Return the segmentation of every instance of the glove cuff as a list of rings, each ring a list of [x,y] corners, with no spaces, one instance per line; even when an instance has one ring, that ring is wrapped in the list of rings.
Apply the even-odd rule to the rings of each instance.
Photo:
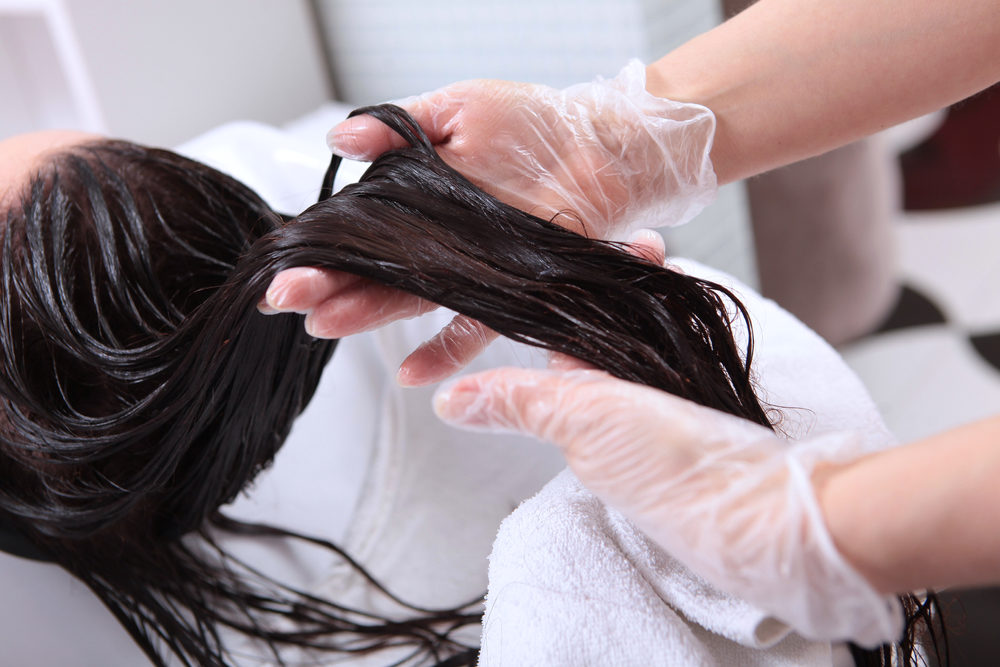
[[[903,631],[903,615],[900,601],[896,596],[880,594],[847,561],[838,551],[828,530],[811,480],[813,471],[818,463],[850,461],[865,453],[866,449],[857,436],[839,433],[827,435],[791,446],[785,453],[788,462],[790,503],[800,506],[801,516],[792,518],[800,521],[802,553],[798,566],[787,564],[792,590],[783,592],[784,600],[773,612],[804,636],[816,639],[846,639],[867,648],[898,641]]]
[[[660,144],[667,175],[674,183],[676,189],[669,197],[647,208],[629,228],[675,226],[688,222],[715,200],[718,187],[717,178],[710,157],[716,129],[716,117],[711,110],[700,104],[681,102],[655,96],[646,90],[646,67],[639,59],[631,59],[613,79],[598,78],[595,83],[619,91],[644,118],[645,130]]]

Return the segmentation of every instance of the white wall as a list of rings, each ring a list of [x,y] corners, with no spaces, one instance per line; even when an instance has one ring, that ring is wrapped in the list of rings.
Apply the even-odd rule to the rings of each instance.
[[[39,7],[35,15],[52,27],[52,16],[64,17],[75,45],[76,62],[98,107],[99,124],[112,135],[158,145],[174,145],[216,125],[235,119],[250,119],[279,124],[311,110],[331,97],[323,57],[306,0],[37,0],[0,0],[0,94],[12,100],[9,112],[0,112],[0,136],[24,130],[26,114],[34,120],[35,129],[63,125],[67,116],[79,127],[87,120],[78,112],[38,114],[39,107],[53,109],[52,103],[40,104],[39,99],[57,98],[68,83],[57,76],[45,77],[45,86],[37,85],[40,78],[11,75],[52,58],[52,39],[24,39],[26,5]]]
[[[46,128],[69,127],[96,132],[104,131],[105,125],[69,20],[60,0],[0,0],[0,136]]]
[[[632,57],[650,61],[718,22],[721,13],[716,0],[420,0],[317,0],[322,26],[326,33],[335,80],[341,99],[361,105],[422,92],[467,78],[497,78],[542,83],[560,87],[591,79],[597,74],[612,76]]]
[[[542,83],[559,87],[590,80],[596,75],[613,76],[631,58],[652,61],[721,21],[720,0],[420,0],[317,0],[339,97],[354,104],[367,104],[432,90],[452,82],[470,78],[496,78]],[[744,186],[739,182],[722,188],[716,201],[692,223],[665,233],[669,250],[724,269],[752,285],[757,279]]]
[[[55,125],[76,121],[72,116],[65,121],[58,118],[58,111],[72,112],[73,101],[67,98],[69,87],[62,70],[55,56],[55,50],[44,17],[25,15],[10,18],[0,24],[0,115],[0,127],[4,130],[3,134],[12,134],[29,131],[39,125]],[[31,61],[22,60],[19,55],[30,48],[32,44],[45,44],[44,48],[36,49],[40,56]],[[54,80],[54,85],[40,89],[34,83],[46,80]],[[54,104],[45,104],[45,98],[49,98]]]

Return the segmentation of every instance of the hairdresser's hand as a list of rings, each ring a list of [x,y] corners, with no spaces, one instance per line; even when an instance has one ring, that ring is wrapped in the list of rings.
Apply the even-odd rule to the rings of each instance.
[[[500,369],[461,378],[437,394],[434,407],[444,420],[467,428],[522,432],[559,445],[579,480],[607,503],[621,511],[667,551],[722,590],[742,597],[813,639],[852,640],[868,646],[898,639],[902,617],[894,598],[878,594],[836,551],[822,517],[812,484],[821,483],[824,471],[865,453],[852,434],[833,434],[798,443],[783,441],[761,426],[683,400],[655,389],[619,380],[597,370],[550,370]]]
[[[437,308],[436,304],[348,273],[302,267],[290,269],[278,273],[269,287],[265,299],[258,307],[263,314],[294,312],[306,315],[304,325],[308,334],[316,337],[334,339],[375,329],[397,320],[416,317]],[[399,369],[397,380],[402,386],[421,386],[441,380],[460,370],[482,352],[498,335],[477,321],[458,314],[443,329],[408,356]]]
[[[411,113],[435,145],[441,157],[480,187],[513,206],[593,237],[623,239],[631,229],[679,224],[690,219],[713,198],[717,182],[708,157],[716,124],[712,113],[702,106],[675,102],[653,96],[645,91],[645,68],[634,60],[614,79],[576,85],[563,90],[538,85],[489,80],[466,81],[399,103]],[[356,116],[333,128],[327,138],[334,152],[349,158],[370,160],[389,149],[405,145],[402,138],[369,116]]]
[[[457,84],[403,103],[430,136],[441,156],[481,187],[513,205],[597,238],[623,238],[644,221],[654,227],[683,222],[698,212],[714,195],[715,179],[708,156],[715,125],[713,114],[703,107],[659,99],[645,92],[645,69],[634,61],[615,78],[558,90],[542,86],[495,81],[474,81]],[[396,319],[416,316],[432,308],[430,304],[351,276],[297,269],[279,274],[269,289],[262,311],[304,311],[309,332],[319,337],[340,337],[380,326]],[[495,336],[480,323],[459,317],[402,363],[398,380],[405,385],[428,384],[448,376],[476,357]],[[371,159],[403,141],[372,117],[358,116],[339,125],[329,135],[335,152],[359,159]]]
[[[419,316],[438,306],[404,292],[392,289],[351,274],[310,268],[295,268],[280,272],[271,283],[260,309],[263,313],[296,312],[306,314],[305,325],[308,334],[323,338],[338,338],[379,327],[396,320]],[[402,386],[420,386],[439,381],[462,369],[485,349],[498,335],[477,321],[458,314],[436,335],[421,345],[403,361],[396,378]],[[644,228],[633,233],[629,245],[631,252],[659,265],[664,263],[665,251],[662,236]]]

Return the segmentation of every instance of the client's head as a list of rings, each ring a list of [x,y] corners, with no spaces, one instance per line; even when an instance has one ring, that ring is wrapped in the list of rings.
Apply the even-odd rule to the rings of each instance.
[[[55,538],[87,539],[105,531],[151,539],[182,534],[195,529],[224,502],[231,499],[274,454],[313,390],[331,345],[310,339],[292,319],[254,317],[252,312],[222,328],[198,310],[211,307],[210,297],[227,281],[241,253],[282,221],[257,195],[230,177],[172,153],[89,136],[65,135],[47,143],[5,193],[0,268],[0,473],[6,482],[0,489],[0,511],[26,521],[27,529]]]
[[[240,607],[249,589],[226,578],[225,556],[187,547],[179,536],[203,529],[221,505],[232,499],[272,458],[313,391],[333,344],[309,338],[294,319],[260,317],[250,307],[230,318],[211,309],[242,253],[282,221],[253,191],[217,171],[173,153],[77,133],[42,133],[0,142],[0,254],[0,523],[88,584],[157,663],[160,644],[195,664],[221,664],[222,652],[213,625],[226,622],[199,610],[216,606]],[[266,276],[256,285],[246,285],[245,298],[266,288]]]

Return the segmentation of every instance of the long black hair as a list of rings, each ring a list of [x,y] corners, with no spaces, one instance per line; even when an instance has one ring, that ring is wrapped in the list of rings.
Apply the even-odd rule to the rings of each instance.
[[[109,140],[76,147],[52,159],[8,216],[3,236],[0,383],[0,517],[91,588],[157,665],[170,653],[189,665],[230,664],[224,630],[259,639],[278,663],[283,645],[355,653],[408,646],[410,662],[471,663],[477,651],[453,638],[454,629],[480,620],[478,604],[436,611],[402,603],[403,615],[382,617],[291,589],[238,561],[215,543],[212,530],[318,541],[280,529],[232,521],[219,512],[272,458],[310,397],[336,343],[309,339],[297,317],[263,317],[254,309],[277,270],[309,265],[348,271],[412,293],[477,319],[511,339],[578,357],[623,379],[641,382],[770,427],[772,420],[753,392],[751,335],[742,349],[732,337],[735,319],[750,333],[749,316],[726,288],[635,258],[617,244],[589,239],[503,204],[472,185],[440,160],[418,126],[398,107],[365,108],[411,143],[376,160],[360,182],[331,197],[330,185],[340,159],[330,165],[320,202],[287,224],[246,187],[207,167],[167,152]]]
[[[22,205],[8,211],[0,260],[0,365],[0,523],[34,549],[19,552],[57,562],[89,586],[156,665],[166,665],[168,653],[187,665],[232,665],[225,633],[255,638],[278,662],[281,645],[363,653],[397,646],[424,664],[474,649],[450,637],[457,626],[479,623],[479,606],[436,611],[408,604],[381,590],[401,611],[393,616],[348,607],[292,589],[252,569],[221,548],[214,537],[219,529],[269,539],[293,536],[287,531],[229,520],[218,511],[269,464],[313,392],[336,343],[310,338],[294,318],[267,318],[254,312],[252,299],[226,313],[217,310],[221,293],[240,288],[231,279],[241,256],[262,236],[279,228],[283,221],[255,193],[229,177],[172,153],[116,141],[103,141],[74,148],[52,159],[24,193]],[[333,545],[303,538],[352,562]]]

